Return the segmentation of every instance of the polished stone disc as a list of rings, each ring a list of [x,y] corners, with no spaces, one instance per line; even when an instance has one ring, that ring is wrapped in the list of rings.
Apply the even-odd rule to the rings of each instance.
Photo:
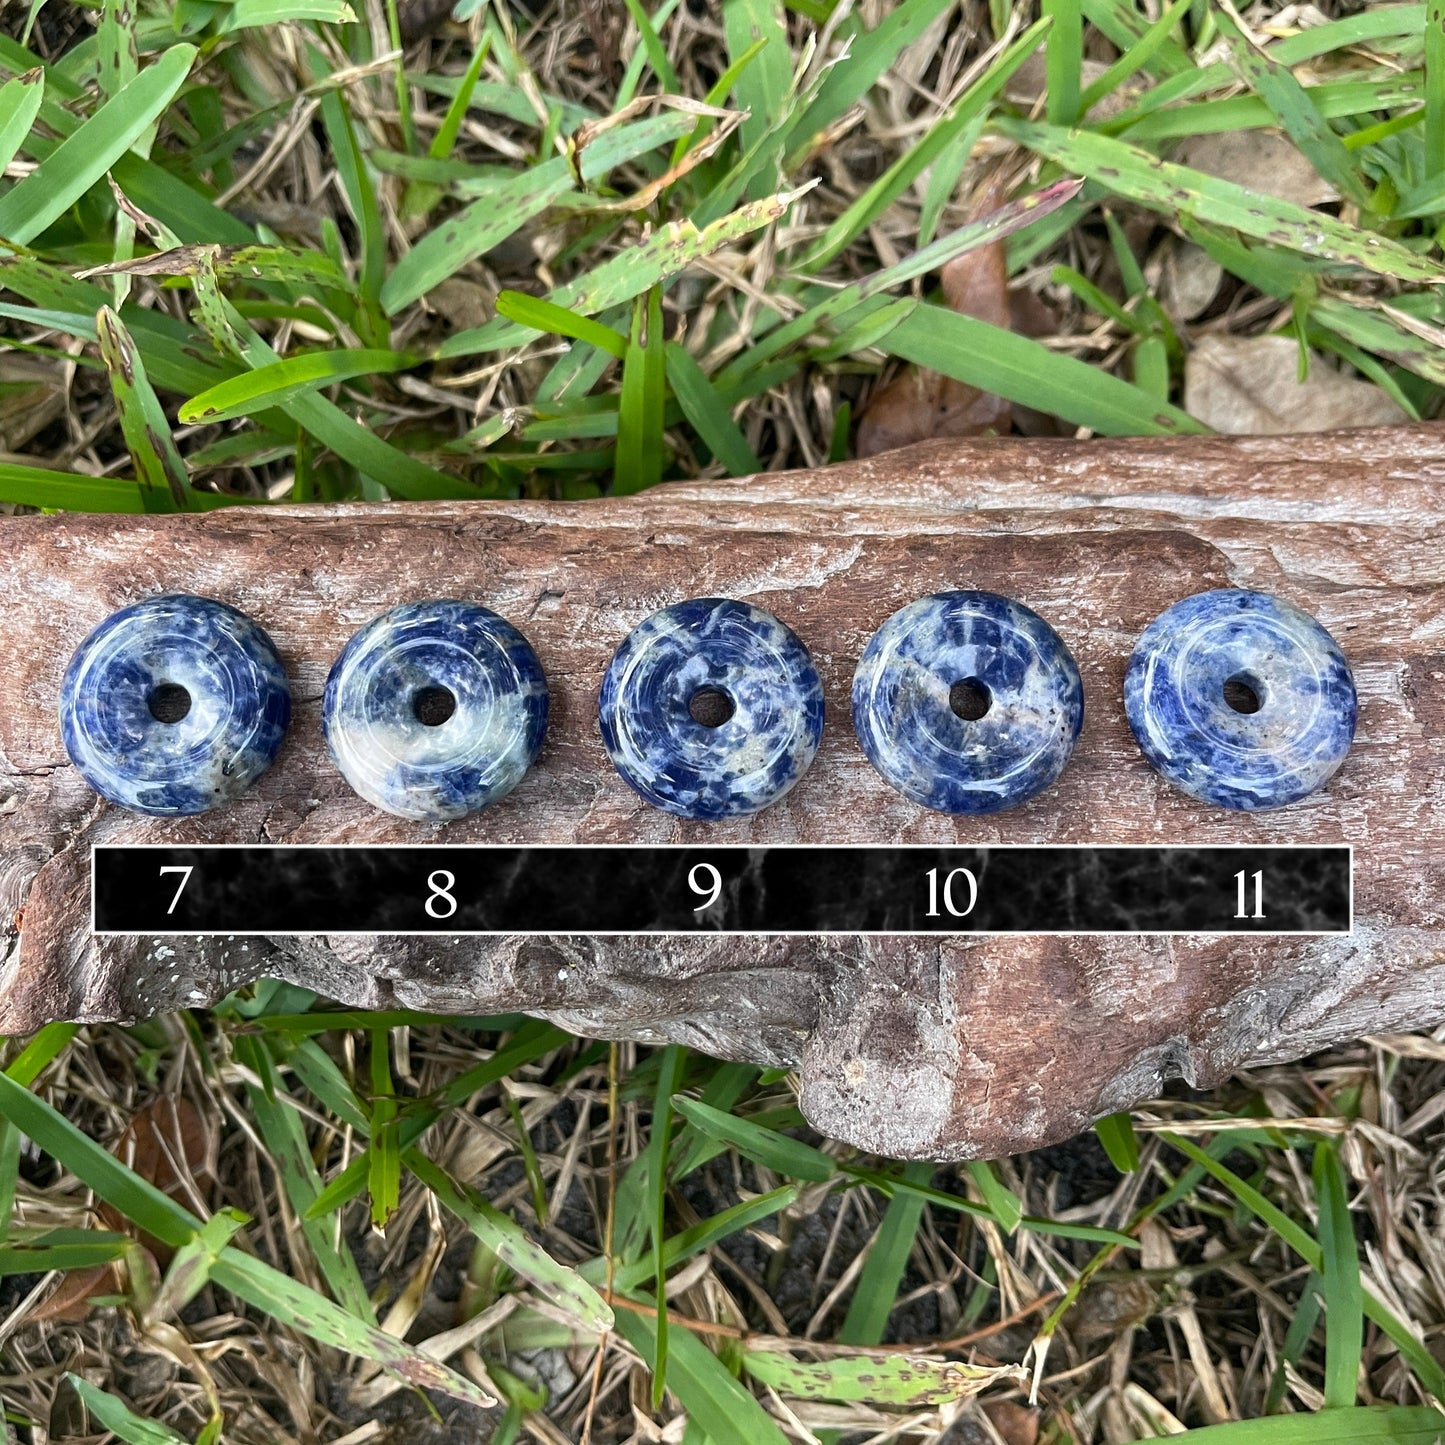
[[[1168,608],[1143,632],[1125,670],[1124,701],[1130,726],[1148,762],[1180,790],[1219,807],[1248,810],[1275,808],[1297,801],[1319,788],[1342,764],[1356,731],[1357,699],[1350,667],[1334,638],[1316,619],[1284,600],[1262,592],[1220,588],[1188,597]]]

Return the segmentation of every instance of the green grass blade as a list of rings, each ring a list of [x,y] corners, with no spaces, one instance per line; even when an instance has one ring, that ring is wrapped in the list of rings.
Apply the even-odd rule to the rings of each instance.
[[[399,1141],[403,1150],[409,1149],[447,1110],[460,1106],[481,1090],[560,1047],[570,1036],[550,1024],[533,1020],[520,1027],[513,1038],[490,1058],[457,1076],[435,1097],[434,1106],[416,1109],[403,1120],[399,1133]],[[308,1213],[308,1217],[318,1217],[333,1212],[361,1192],[367,1182],[368,1162],[364,1152],[351,1162],[323,1191]]]
[[[1303,1414],[1282,1415],[1197,1428],[1178,1438],[1200,1445],[1437,1445],[1445,1433],[1445,1414],[1425,1407],[1360,1407]]]
[[[1424,36],[1425,85],[1425,125],[1423,158],[1426,181],[1445,177],[1445,0],[1427,0]]]
[[[937,306],[920,306],[896,326],[880,344],[889,353],[1007,398],[1108,435],[1139,435],[1199,432],[1207,430],[1185,412],[1153,398],[1135,386],[1072,357],[1051,351],[1035,340]]]
[[[1147,66],[1152,58],[1169,39],[1181,16],[1191,6],[1192,0],[1174,0],[1148,28],[1137,42],[1122,53],[1117,60],[1085,88],[1079,99],[1079,115],[1084,116],[1096,104],[1111,94],[1128,79]]]
[[[306,1213],[321,1191],[321,1180],[310,1151],[299,1111],[281,1086],[270,1054],[262,1040],[245,1037],[235,1040],[236,1057],[258,1077],[259,1085],[246,1082],[249,1102],[274,1168],[301,1223],[301,1228],[334,1299],[350,1313],[367,1322],[374,1322],[374,1312],[350,1250],[344,1243],[336,1244],[328,1222],[308,1218]]]
[[[652,1404],[654,1411],[660,1406],[665,1388],[669,1337],[666,1288],[667,1265],[665,1255],[668,1146],[672,1119],[671,1099],[680,1082],[688,1051],[680,1045],[669,1045],[661,1056],[645,1164],[648,1198],[648,1220],[655,1261],[656,1344],[651,1366],[653,1375]]]
[[[756,1066],[738,1063],[723,1063],[715,1066],[699,1097],[702,1103],[726,1113],[733,1113],[734,1107],[758,1078],[759,1070]],[[672,1150],[674,1179],[680,1181],[726,1148],[721,1142],[711,1138],[688,1122],[678,1134]]]
[[[787,1438],[755,1399],[701,1341],[684,1329],[677,1330],[670,1349],[669,1387],[712,1445],[787,1445]],[[626,1309],[618,1309],[616,1327],[645,1361],[656,1355],[657,1331],[654,1320]]]
[[[435,288],[441,282],[506,239],[572,189],[573,176],[566,158],[558,157],[521,174],[434,227],[401,258],[380,288],[380,304],[387,315],[393,315]]]
[[[760,39],[735,59],[731,63],[710,89],[704,101],[707,105],[721,108],[744,70],[765,47],[766,41]],[[678,139],[671,154],[670,164],[675,166],[687,152],[700,143],[713,129],[716,120],[710,116],[702,116],[689,134]]]
[[[129,0],[105,0],[97,33],[100,55],[98,71],[102,92],[110,98],[117,94],[138,74],[139,64],[135,36],[135,15]]]
[[[881,1341],[913,1249],[926,1200],[918,1194],[900,1193],[891,1199],[854,1290],[845,1319],[837,1335],[838,1342],[848,1344],[875,1344]],[[904,1166],[902,1177],[911,1183],[928,1186],[935,1168],[931,1163],[912,1163]]]
[[[722,18],[729,58],[733,62],[761,41],[764,47],[739,74],[734,91],[737,105],[750,113],[741,126],[741,140],[744,151],[764,142],[779,123],[791,83],[791,63],[783,7],[779,0],[723,0]],[[762,171],[755,177],[748,199],[757,200],[772,187],[773,177]]]
[[[1085,17],[1114,44],[1121,54],[1131,51],[1148,35],[1149,19],[1130,3],[1122,3],[1118,0],[1082,0],[1082,11]],[[1172,40],[1166,40],[1146,65],[1150,73],[1162,77],[1195,71],[1195,63],[1185,48]]]
[[[838,1174],[836,1163],[821,1151],[773,1130],[680,1095],[675,1095],[672,1106],[701,1132],[732,1146],[747,1157],[785,1176],[816,1182],[826,1182]]]
[[[1080,117],[1080,97],[1083,51],[1083,19],[1080,0],[1042,0],[1043,17],[1053,22],[1046,44],[1046,112],[1049,122],[1054,125],[1073,126]]]
[[[148,379],[138,347],[117,315],[107,306],[97,312],[96,325],[102,359],[109,374],[123,434],[132,459],[147,512],[189,511],[191,492],[188,472],[171,435],[169,423]]]
[[[331,1056],[311,1039],[304,1039],[285,1054],[285,1063],[295,1077],[341,1122],[348,1125],[365,1137],[369,1126],[361,1103],[344,1074]]]
[[[10,1237],[13,1227],[13,1212],[19,1177],[21,1139],[20,1132],[10,1120],[0,1117],[0,1272],[4,1272],[5,1241]],[[23,1268],[15,1272],[29,1272]]]
[[[690,221],[670,221],[658,227],[651,237],[597,266],[586,275],[555,289],[547,299],[552,303],[580,313],[593,314],[632,300],[653,285],[666,283],[696,261],[778,220],[802,191],[792,191],[746,204],[700,229]],[[528,330],[502,318],[451,337],[436,350],[438,360],[504,349],[528,338]]]
[[[270,27],[289,22],[313,21],[331,24],[357,24],[357,14],[345,0],[233,0],[226,17],[219,29],[224,34],[244,29]]]
[[[503,1093],[508,1111],[517,1135],[518,1149],[531,1192],[534,1215],[540,1229],[545,1226],[549,1213],[546,1186],[540,1163],[520,1104],[514,1094],[504,1089]]]
[[[13,79],[0,88],[0,172],[4,171],[15,158],[31,129],[44,97],[45,75],[43,69],[34,69]]]
[[[465,1378],[379,1328],[356,1318],[331,1300],[254,1257],[229,1246],[220,1252],[211,1268],[212,1283],[247,1302],[277,1322],[319,1342],[375,1362],[394,1375],[420,1388],[437,1390],[454,1398],[482,1407],[495,1403],[491,1395]]]
[[[810,146],[817,135],[839,119],[875,85],[904,49],[918,40],[934,21],[951,7],[952,0],[909,0],[886,11],[874,30],[863,32],[854,24],[846,57],[838,61],[830,70],[815,98],[802,112],[790,130],[790,144],[794,152],[787,157],[790,168],[798,159],[796,152]]]
[[[109,1232],[91,1231],[77,1232],[56,1230],[10,1239],[8,1243],[0,1243],[0,1276],[93,1268],[123,1258],[131,1243],[128,1236]],[[80,1238],[60,1239],[56,1236],[80,1233]]]
[[[1321,114],[1314,101],[1289,68],[1275,60],[1244,35],[1226,13],[1215,18],[1229,40],[1232,56],[1242,78],[1263,100],[1286,133],[1319,173],[1345,198],[1364,208],[1370,196],[1349,150]]]
[[[1083,188],[1081,180],[1063,180],[1003,207],[944,236],[892,266],[834,291],[793,319],[774,328],[718,373],[713,381],[725,398],[778,352],[803,343],[826,325],[847,325],[854,309],[917,277],[930,273],[958,255],[1008,236],[1065,205]]]
[[[7,1078],[26,1090],[67,1046],[78,1030],[78,1025],[58,1022],[46,1025],[30,1040],[5,1070]],[[12,1225],[12,1212],[18,1177],[21,1138],[19,1130],[0,1109],[0,1241],[6,1240]],[[0,494],[3,494],[3,467],[0,467]],[[56,1232],[51,1230],[48,1237],[55,1238]],[[88,1232],[83,1238],[93,1237]]]
[[[747,1350],[742,1363],[747,1374],[789,1398],[868,1403],[911,1409],[955,1401],[977,1391],[979,1384],[996,1378],[996,1369],[944,1360],[890,1355],[865,1355],[835,1358],[824,1361],[801,1361],[780,1350]]]
[[[136,1414],[120,1400],[90,1383],[74,1372],[68,1372],[65,1376],[88,1411],[104,1429],[129,1445],[189,1445],[186,1438],[163,1423],[146,1419]]]
[[[399,1205],[401,1167],[397,1119],[398,1108],[390,1068],[390,1030],[383,1025],[368,1028],[371,1125],[371,1147],[368,1153],[368,1185],[371,1201],[371,1220],[374,1228],[382,1230]]]
[[[1438,386],[1445,386],[1445,346],[1408,328],[1403,313],[1386,306],[1375,308],[1343,297],[1320,296],[1310,300],[1309,311],[1311,320],[1341,337],[1413,372]]]
[[[951,143],[972,126],[1028,57],[1036,50],[1040,38],[1049,28],[1049,19],[1039,20],[1003,52],[918,143],[910,148],[853,201],[797,263],[802,269],[815,269],[835,257],[917,180],[925,169],[935,164]]]
[[[93,477],[11,463],[0,463],[0,500],[18,504],[69,511],[117,514],[141,514],[147,512],[147,497],[137,480],[112,477]]]
[[[1096,1135],[1115,1167],[1122,1173],[1131,1173],[1138,1169],[1140,1162],[1139,1144],[1128,1112],[1110,1115],[1098,1120],[1094,1126]]]
[[[1252,191],[1198,171],[1161,160],[1147,151],[1105,136],[1000,117],[993,124],[1000,133],[1137,203],[1175,218],[1181,216],[1232,229],[1269,243],[1407,281],[1433,285],[1445,281],[1445,270],[1437,263],[1384,236],[1356,228],[1322,213]]]
[[[1280,1350],[1280,1357],[1272,1375],[1262,1411],[1265,1416],[1278,1413],[1288,1388],[1286,1365],[1297,1368],[1316,1326],[1321,1310],[1320,1294],[1322,1283],[1321,1274],[1311,1270],[1301,1290],[1294,1314]]]
[[[183,242],[206,243],[253,244],[257,238],[253,230],[179,177],[154,162],[127,151],[112,168],[113,177],[126,196],[141,209],[163,224]]]
[[[654,287],[635,306],[631,341],[624,362],[618,409],[618,437],[612,494],[628,495],[656,484],[662,477],[666,397],[666,363],[660,287]]]
[[[668,1272],[677,1265],[761,1220],[786,1209],[798,1199],[799,1189],[797,1185],[786,1185],[709,1217],[700,1223],[669,1238],[662,1251],[662,1267]],[[656,1250],[650,1250],[632,1263],[617,1265],[614,1272],[614,1290],[630,1291],[655,1275],[657,1268]],[[606,1260],[598,1258],[580,1268],[579,1272],[593,1284],[601,1283],[606,1277]]]
[[[639,0],[624,0],[627,10],[637,27],[648,62],[664,91],[671,94],[683,93],[676,73],[667,56],[665,48],[652,22]]]
[[[499,316],[541,332],[562,335],[587,343],[619,359],[626,359],[629,339],[608,326],[551,302],[505,289],[497,296],[496,309]]]
[[[1162,1140],[1186,1155],[1227,1188],[1236,1199],[1265,1223],[1314,1269],[1324,1273],[1324,1255],[1320,1246],[1307,1231],[1245,1181],[1182,1136],[1166,1133],[1159,1136]],[[1388,1335],[1429,1392],[1438,1399],[1445,1399],[1445,1371],[1434,1359],[1430,1352],[1389,1308],[1371,1294],[1362,1292],[1363,1312]]]
[[[189,424],[219,422],[276,407],[326,386],[358,377],[404,370],[415,364],[415,358],[396,351],[362,349],[305,353],[268,364],[213,386],[180,406],[179,420]]]
[[[186,78],[197,52],[194,46],[174,44],[62,141],[33,171],[0,198],[0,237],[23,244],[35,238],[91,188],[161,116]]]
[[[1349,1210],[1344,1174],[1334,1145],[1324,1141],[1315,1147],[1312,1171],[1316,1197],[1326,1319],[1326,1357],[1324,1399],[1325,1408],[1341,1408],[1355,1404],[1363,1340],[1363,1307],[1357,1243]]]
[[[50,1106],[6,1074],[0,1072],[0,1117],[4,1117],[125,1217],[156,1238],[178,1249],[195,1236],[203,1225],[196,1216],[126,1166]]]
[[[531,1283],[555,1306],[564,1310],[589,1331],[602,1332],[613,1327],[613,1312],[595,1289],[576,1271],[554,1261],[515,1221],[500,1211],[475,1190],[452,1179],[441,1167],[413,1148],[403,1153],[403,1163],[436,1197],[441,1205],[456,1216],[514,1272]]]
[[[1023,1200],[1001,1181],[991,1163],[981,1160],[967,1161],[966,1168],[992,1214],[1006,1234],[1012,1234],[1018,1227],[1024,1216]]]
[[[65,1048],[78,1032],[79,1026],[73,1023],[56,1022],[45,1025],[30,1041],[5,1070],[10,1078],[27,1089]]]
[[[1266,103],[1255,95],[1243,95],[1211,100],[1194,99],[1197,93],[1211,88],[1203,82],[1204,72],[1195,72],[1195,84],[1174,98],[1182,103],[1151,108],[1149,103],[1157,99],[1148,91],[1133,110],[1109,121],[1110,130],[1128,130],[1131,141],[1149,143],[1173,138],[1269,127],[1278,123]],[[1308,88],[1308,96],[1324,118],[1331,119],[1373,115],[1380,111],[1393,111],[1417,101],[1423,75],[1418,71],[1382,80],[1332,82]]]
[[[443,161],[450,156],[468,109],[483,66],[491,47],[492,37],[489,32],[483,34],[433,139],[428,149],[429,158]]]
[[[844,1174],[852,1179],[878,1189],[890,1198],[899,1193],[913,1193],[936,1206],[978,1217],[996,1219],[991,1209],[957,1195],[928,1186],[919,1185],[908,1178],[848,1164],[842,1167]],[[1061,1222],[1023,1215],[1017,1226],[1034,1232],[1134,1249],[1138,1247],[1138,1241],[1116,1230]]]
[[[396,495],[411,500],[457,498],[477,495],[475,486],[423,463],[374,434],[362,423],[322,397],[309,392],[286,401],[280,408],[319,442],[372,478],[384,478],[387,488]],[[213,269],[208,276],[203,271],[193,282],[199,305],[210,304],[213,325],[222,320],[245,362],[254,368],[275,364],[281,359],[218,290]],[[200,302],[203,295],[209,296],[209,303]]]
[[[336,163],[337,171],[360,238],[359,285],[366,308],[363,318],[364,341],[379,345],[385,338],[380,316],[382,287],[386,274],[386,245],[380,210],[365,159],[358,141],[349,109],[340,88],[328,89],[322,98],[321,115]]]
[[[762,471],[761,463],[732,417],[730,411],[698,363],[681,343],[669,341],[666,346],[666,364],[667,378],[684,414],[717,459],[737,478]]]

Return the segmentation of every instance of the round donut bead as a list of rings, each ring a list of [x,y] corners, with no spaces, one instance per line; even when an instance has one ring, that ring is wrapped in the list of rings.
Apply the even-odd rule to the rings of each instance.
[[[1353,739],[1357,713],[1356,693],[1348,662],[1330,633],[1310,615],[1271,594],[1241,589],[1218,589],[1190,596],[1168,608],[1143,632],[1125,670],[1124,697],[1128,722],[1148,762],[1171,783],[1188,794],[1219,807],[1246,810],[1272,809],[1297,801],[1320,787],[1341,765]]]
[[[852,686],[852,719],[861,744],[872,765],[900,794],[927,808],[950,814],[986,814],[1017,806],[1053,783],[1064,770],[1083,723],[1083,690],[1078,668],[1064,641],[1040,616],[1013,600],[982,591],[948,591],[917,600],[888,618],[867,645],[858,664]]]
[[[541,664],[529,643],[515,627],[491,610],[469,601],[444,599],[404,604],[374,619],[354,635],[332,666],[323,695],[323,729],[329,754],[352,788],[376,808],[414,821],[447,821],[478,811],[510,792],[522,779],[542,745],[548,719],[548,691]]]
[[[753,814],[777,801],[796,784],[813,759],[821,739],[824,711],[821,682],[807,648],[787,626],[762,609],[731,599],[694,599],[665,608],[646,619],[620,644],[605,673],[599,697],[599,719],[603,742],[620,776],[652,806],[691,819],[718,819]],[[712,726],[694,716],[698,695],[708,696],[725,719]]]
[[[136,812],[153,815],[194,815],[225,805],[241,795],[274,760],[290,718],[290,693],[283,665],[268,634],[247,616],[222,602],[186,594],[165,594],[126,607],[109,616],[82,642],[69,663],[61,685],[59,712],[62,739],[69,757],[89,785],[107,800]]]

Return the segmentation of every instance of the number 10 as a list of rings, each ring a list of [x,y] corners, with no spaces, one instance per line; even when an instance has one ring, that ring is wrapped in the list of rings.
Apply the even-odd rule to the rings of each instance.
[[[1263,907],[1263,871],[1257,871],[1253,874],[1254,892],[1254,913],[1247,913],[1246,882],[1246,873],[1242,870],[1236,874],[1238,907],[1235,918],[1244,918],[1265,919]]]

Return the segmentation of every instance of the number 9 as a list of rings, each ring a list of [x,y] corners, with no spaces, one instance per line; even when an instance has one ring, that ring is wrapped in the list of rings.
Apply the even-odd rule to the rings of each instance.
[[[693,909],[698,914],[711,907],[719,897],[722,885],[722,880],[719,870],[712,863],[702,863],[693,866],[688,875],[688,886],[699,896],[705,896],[705,901]],[[699,873],[711,880],[700,884],[698,880]]]

